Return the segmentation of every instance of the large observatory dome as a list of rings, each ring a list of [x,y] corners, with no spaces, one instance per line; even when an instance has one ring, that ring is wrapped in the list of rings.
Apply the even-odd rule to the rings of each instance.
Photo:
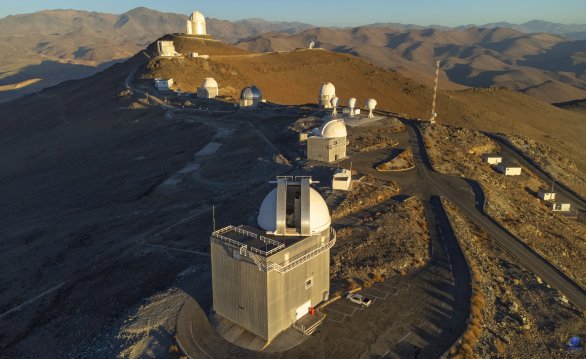
[[[320,194],[314,188],[309,188],[310,197],[309,204],[309,211],[310,229],[312,234],[321,232],[327,229],[331,223],[331,219],[327,204]],[[258,225],[263,229],[270,232],[276,231],[277,227],[277,192],[278,188],[275,188],[266,196],[261,205],[258,217]]]
[[[205,19],[204,15],[200,12],[198,11],[196,11],[192,13],[190,17],[190,20],[196,22],[204,22],[205,24]]]
[[[327,83],[322,84],[320,90],[320,95],[323,96],[330,96],[331,98],[335,97],[335,87],[331,82],[327,82]]]
[[[319,132],[321,137],[328,138],[338,138],[347,137],[347,131],[345,123],[342,119],[333,119],[324,123],[320,128]]]

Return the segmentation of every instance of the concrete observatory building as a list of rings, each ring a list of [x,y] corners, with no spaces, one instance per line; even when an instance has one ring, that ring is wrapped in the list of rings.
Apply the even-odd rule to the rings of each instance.
[[[330,227],[331,219],[327,205],[319,193],[311,187],[312,181],[310,177],[277,177],[276,186],[265,198],[261,205],[258,216],[258,228],[249,226],[229,226],[213,232],[211,236],[211,255],[213,298],[213,308],[216,314],[227,319],[269,342],[308,313],[310,309],[329,298],[330,278],[329,264],[330,260],[330,251],[336,240],[335,231]]]
[[[319,129],[315,129],[312,136],[308,137],[307,142],[307,159],[312,160],[326,162],[333,162],[342,159],[346,157],[347,139],[347,130],[344,120],[340,119],[332,119],[322,124],[322,125]]]
[[[191,15],[189,19],[186,24],[186,35],[207,35],[206,25],[206,21],[204,15],[198,11],[194,11]]]
[[[215,79],[211,78],[205,78],[201,86],[197,88],[197,97],[200,98],[212,99],[218,96],[219,94],[219,89],[218,84]]]
[[[332,102],[331,104],[332,99],[336,97],[335,88],[335,87],[331,82],[327,82],[327,83],[322,84],[320,88],[320,93],[318,99],[318,103],[321,109],[322,108],[332,108]]]

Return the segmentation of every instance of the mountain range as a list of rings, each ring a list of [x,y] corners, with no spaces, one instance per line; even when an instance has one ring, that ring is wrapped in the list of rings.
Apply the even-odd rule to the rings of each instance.
[[[365,59],[382,68],[395,70],[421,82],[431,84],[435,74],[436,60],[440,60],[441,76],[441,87],[445,89],[460,89],[466,87],[503,87],[520,91],[547,102],[556,103],[586,98],[586,40],[570,41],[558,35],[543,33],[528,34],[505,28],[471,28],[446,30],[423,29],[399,30],[395,28],[366,26],[348,29],[313,28],[297,34],[267,33],[241,41],[236,45],[245,50],[259,52],[288,51],[305,46],[312,41],[318,46],[328,50],[351,54]]]
[[[419,81],[429,83],[433,78],[436,57],[441,60],[443,89],[456,89],[470,87],[506,87],[521,91],[548,102],[562,102],[586,98],[584,73],[586,40],[568,40],[568,38],[579,38],[586,25],[565,25],[536,20],[519,25],[504,23],[487,24],[482,27],[465,26],[456,28],[437,26],[428,27],[392,23],[372,24],[356,28],[319,28],[299,22],[278,22],[255,19],[231,21],[207,18],[208,32],[215,38],[247,50],[260,52],[288,50],[307,46],[308,41],[317,40],[319,46],[330,50],[359,56],[383,68],[397,70]],[[72,10],[52,10],[22,15],[10,16],[0,19],[0,101],[6,101],[68,80],[86,77],[100,71],[141,51],[150,43],[165,34],[183,31],[187,15],[159,12],[144,8],[137,8],[120,15]]]

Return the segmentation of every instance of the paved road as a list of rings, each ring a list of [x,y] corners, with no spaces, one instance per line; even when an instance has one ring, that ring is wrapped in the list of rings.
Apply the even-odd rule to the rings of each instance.
[[[437,173],[432,169],[431,163],[427,154],[421,133],[415,122],[406,120],[405,123],[408,127],[412,138],[411,145],[419,174],[433,187],[431,191],[446,198],[460,208],[471,221],[488,232],[497,242],[501,246],[512,254],[531,271],[567,297],[579,310],[586,310],[586,292],[583,288],[513,235],[489,217],[484,211],[484,195],[481,188],[476,182]],[[463,180],[474,190],[475,200],[469,201],[469,192],[462,187]]]

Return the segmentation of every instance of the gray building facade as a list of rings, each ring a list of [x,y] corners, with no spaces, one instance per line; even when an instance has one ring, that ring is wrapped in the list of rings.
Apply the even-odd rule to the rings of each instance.
[[[213,308],[216,313],[269,342],[308,313],[309,309],[328,299],[330,284],[329,268],[330,250],[336,240],[325,200],[310,186],[311,178],[277,178],[277,188],[267,195],[261,207],[258,221],[260,228],[248,226],[228,226],[212,233],[211,238],[212,281],[213,291]]]

